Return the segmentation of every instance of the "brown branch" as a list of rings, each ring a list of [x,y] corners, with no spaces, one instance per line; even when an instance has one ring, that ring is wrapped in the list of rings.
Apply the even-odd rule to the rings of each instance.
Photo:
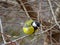
[[[35,12],[28,12],[30,17],[32,18],[32,19],[37,18],[37,13]],[[27,11],[33,11],[32,7],[27,3],[24,5]],[[27,2],[27,0],[22,0],[23,3]],[[19,0],[15,0],[19,3],[17,4],[21,4]],[[24,10],[23,6],[21,5],[20,5],[23,10]],[[28,5],[30,6],[25,6]],[[33,17],[34,17],[35,18],[33,18]],[[35,20],[36,20],[37,19],[35,19]]]

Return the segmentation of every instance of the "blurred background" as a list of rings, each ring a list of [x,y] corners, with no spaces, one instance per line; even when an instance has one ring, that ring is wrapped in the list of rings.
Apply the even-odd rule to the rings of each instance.
[[[24,34],[22,29],[26,20],[27,21],[29,19],[28,16],[26,15],[26,12],[23,10],[23,8],[20,6],[21,4],[18,3],[16,0],[0,0],[0,18],[2,23],[1,23],[3,28],[3,33],[1,33],[1,30],[0,30],[0,45],[5,45],[2,37],[2,34],[3,34],[6,42],[6,45],[44,45],[44,38],[46,38],[46,34],[45,33],[40,35],[38,35],[36,36],[34,34],[30,36],[26,36],[26,34]],[[27,0],[27,2],[24,2],[24,0],[21,0],[24,4],[29,4],[29,6],[31,6],[33,10],[33,11],[30,11],[30,12],[36,12],[37,13],[37,15],[34,15],[34,16],[38,17],[35,20],[38,20],[39,21],[41,19],[43,20],[42,22],[45,21],[45,22],[49,22],[43,26],[46,26],[45,29],[47,29],[49,28],[55,24],[52,13],[51,12],[50,6],[48,0]],[[60,0],[50,0],[52,5],[53,11],[55,12],[56,8],[57,8],[57,5],[55,4],[57,3],[60,4]],[[39,33],[42,32],[43,30],[41,30],[39,29],[39,31],[35,33]],[[55,45],[55,44],[51,44],[51,43],[45,45]],[[52,35],[52,33],[49,33],[49,35]],[[11,42],[11,43],[9,43],[7,44],[7,42]],[[58,44],[57,45],[60,45],[60,44],[59,44],[60,42],[59,43],[57,42]],[[33,17],[33,13],[32,13],[32,17]],[[38,14],[38,11],[39,11],[39,14]],[[24,38],[25,35],[26,37]],[[25,5],[28,6],[28,5]],[[18,39],[18,40],[15,40]],[[57,2],[55,3],[55,2]],[[27,11],[28,12],[28,11]],[[39,15],[39,16],[38,16]],[[51,23],[51,24],[50,23]],[[58,26],[57,26],[58,27]],[[43,28],[44,29],[44,28]],[[56,30],[56,29],[55,29]],[[60,35],[59,35],[60,36]],[[51,38],[52,38],[52,37]],[[20,39],[19,38],[20,38]],[[51,40],[50,40],[51,41]],[[12,42],[13,41],[13,42]]]

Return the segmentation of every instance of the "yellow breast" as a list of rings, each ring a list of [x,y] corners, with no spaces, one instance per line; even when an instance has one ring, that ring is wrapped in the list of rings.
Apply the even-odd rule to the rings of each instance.
[[[26,34],[30,35],[34,32],[34,28],[31,26],[29,27],[23,27],[23,32]]]

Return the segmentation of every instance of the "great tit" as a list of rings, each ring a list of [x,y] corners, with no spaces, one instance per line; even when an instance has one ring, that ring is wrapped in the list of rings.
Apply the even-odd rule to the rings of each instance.
[[[23,32],[26,34],[31,35],[31,34],[35,33],[35,32],[38,28],[39,26],[40,28],[40,23],[36,21],[31,20],[27,20],[29,21],[26,21],[24,27],[23,28]]]

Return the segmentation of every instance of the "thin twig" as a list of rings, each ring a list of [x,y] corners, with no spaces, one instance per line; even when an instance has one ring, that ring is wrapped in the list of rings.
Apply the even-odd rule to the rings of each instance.
[[[31,19],[24,5],[22,1],[20,0],[20,2],[23,7],[28,18]]]
[[[37,33],[36,36],[40,35],[47,32],[56,26],[56,24],[54,25],[48,29],[44,31],[40,32],[42,33]],[[32,39],[34,40],[30,40],[33,41],[37,39],[37,38]],[[60,23],[60,22],[59,21],[59,23]]]
[[[57,27],[58,25],[60,29],[60,26],[57,21],[56,17],[52,8],[52,5],[50,0],[48,0],[50,7],[54,20],[57,25]]]
[[[42,33],[38,33],[38,35],[40,35],[47,32],[56,26],[56,24],[53,25],[53,26],[48,29],[45,29],[47,30],[40,32]],[[59,21],[58,23],[60,23]]]
[[[53,44],[53,41],[52,40],[53,40],[57,43],[56,39],[53,38],[53,37],[49,37],[52,39],[49,41],[52,41],[51,43]],[[51,35],[47,32],[49,36],[53,36]]]
[[[54,2],[59,8],[60,6],[57,2]]]
[[[4,33],[3,30],[1,19],[0,20],[0,24],[2,36],[3,42],[4,40],[4,45],[5,45],[6,41],[4,36],[3,33]]]
[[[30,35],[27,35],[19,38],[6,43],[7,44],[12,43],[10,42],[15,42],[24,38],[28,37]]]

